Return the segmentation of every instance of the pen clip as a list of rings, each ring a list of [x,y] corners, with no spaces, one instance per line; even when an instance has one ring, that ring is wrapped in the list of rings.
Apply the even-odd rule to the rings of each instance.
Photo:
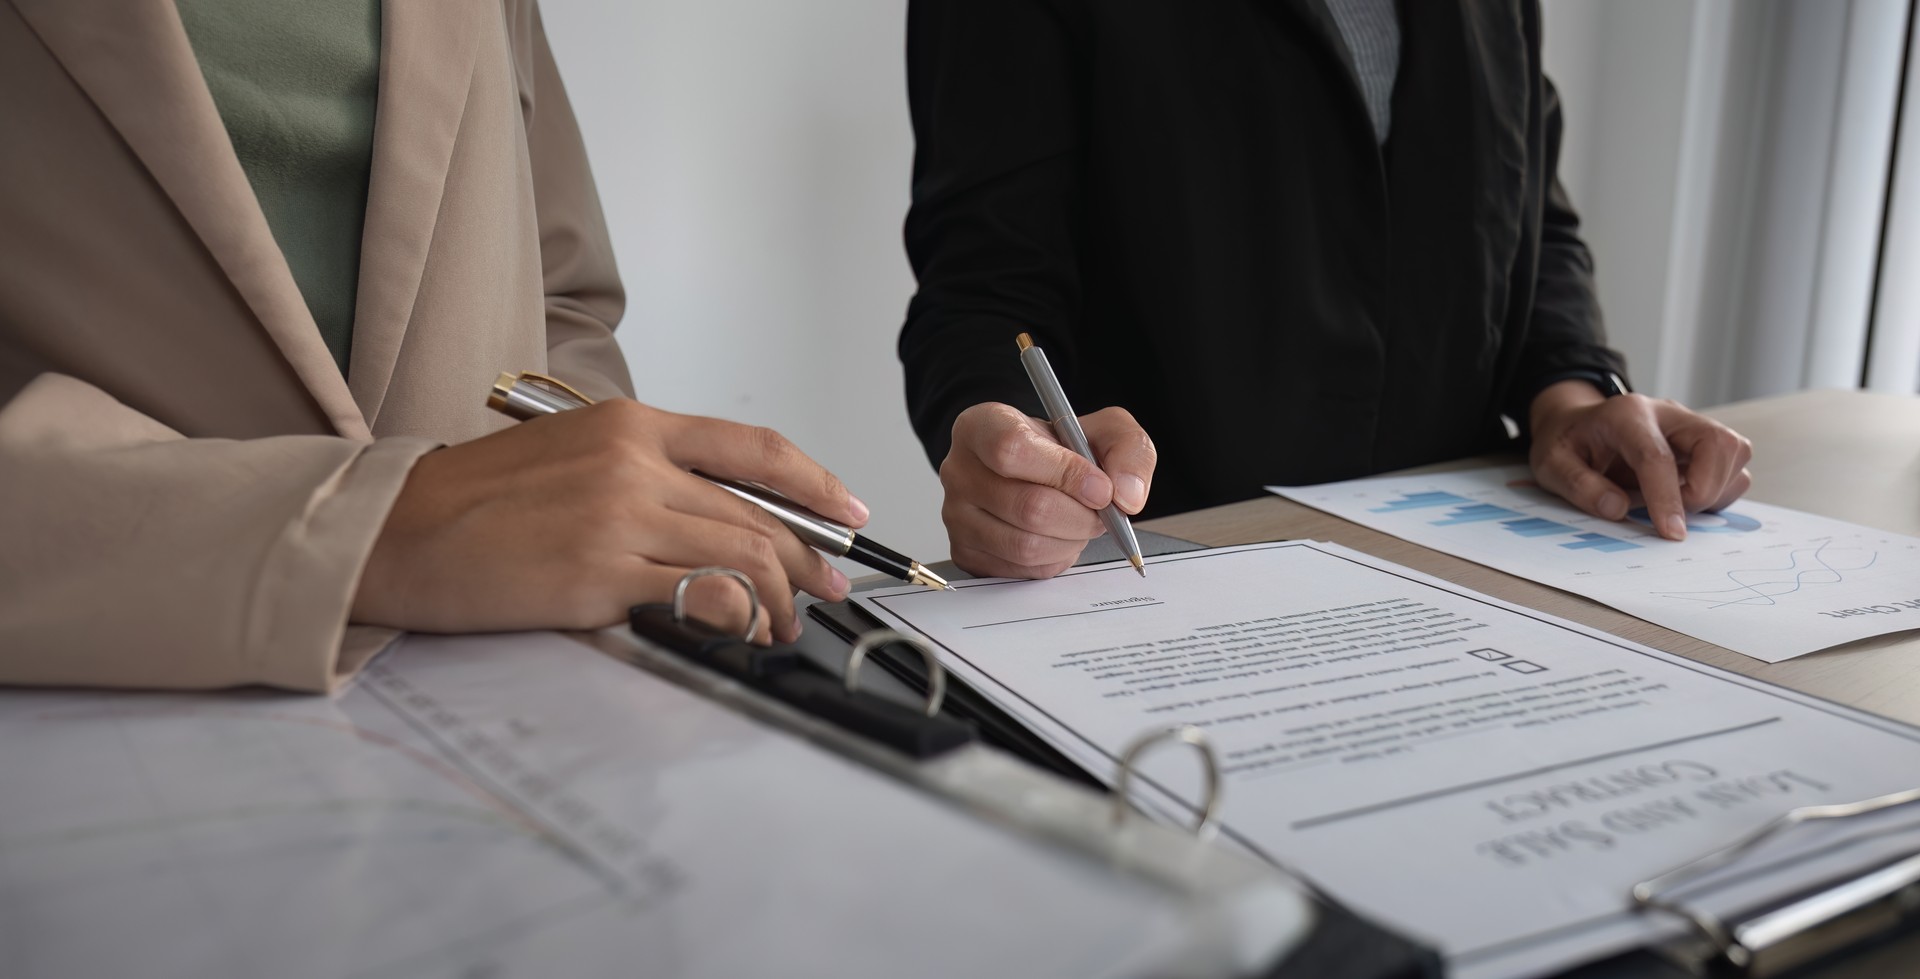
[[[523,370],[519,375],[503,372],[498,375],[487,397],[487,407],[518,420],[523,421],[594,404],[593,400],[564,382],[546,375]]]
[[[583,405],[592,405],[596,401],[565,382],[552,376],[536,372],[523,370],[517,376],[517,380],[526,381],[549,386],[565,393],[580,401]]]

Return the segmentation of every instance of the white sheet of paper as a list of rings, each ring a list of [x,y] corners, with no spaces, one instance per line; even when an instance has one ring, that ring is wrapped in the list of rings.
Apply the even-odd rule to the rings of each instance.
[[[1074,569],[1050,581],[967,580],[946,594],[901,587],[858,596],[888,626],[926,637],[947,667],[1097,776],[1111,777],[1121,747],[1148,727],[1198,724],[1218,748],[1225,772],[1223,821],[1229,836],[1383,921],[1435,941],[1461,977],[1534,976],[1663,934],[1673,923],[1630,913],[1628,887],[1721,845],[1795,805],[1856,800],[1910,787],[1920,771],[1920,730],[1738,677],[1489,598],[1338,546],[1291,541],[1150,558],[1144,582],[1124,562]],[[1197,761],[1170,750],[1147,755],[1143,779],[1162,810],[1186,818],[1202,787]],[[1863,851],[1785,863],[1739,890],[1700,899],[1736,903],[1766,889],[1805,886]],[[1883,839],[1911,847],[1920,839],[1920,812],[1896,812],[1915,827]]]
[[[1637,509],[1635,519],[1621,524],[1589,516],[1534,485],[1526,466],[1510,466],[1420,476],[1375,478],[1305,487],[1269,487],[1271,492],[1402,539],[1594,599],[1640,618],[1765,661],[1775,662],[1863,638],[1920,628],[1920,539],[1745,500],[1719,514],[1694,514],[1686,541],[1660,539]]]
[[[1191,927],[1175,901],[1127,876],[1017,836],[556,635],[406,639],[335,700],[252,691],[205,695],[0,691],[0,971],[15,979],[76,976],[219,977],[617,977],[1103,975],[1163,974],[1166,942]]]

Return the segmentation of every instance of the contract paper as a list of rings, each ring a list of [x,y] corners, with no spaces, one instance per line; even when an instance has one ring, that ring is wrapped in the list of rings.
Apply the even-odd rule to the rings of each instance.
[[[1920,731],[1655,651],[1332,545],[1292,541],[1150,558],[1144,582],[1124,562],[1071,570],[1050,581],[957,581],[955,593],[899,587],[858,597],[891,627],[926,638],[946,666],[1096,776],[1113,779],[1118,754],[1144,729],[1197,724],[1216,746],[1224,771],[1222,830],[1230,839],[1310,879],[1337,898],[1439,946],[1456,975],[1485,979],[1537,975],[1674,933],[1675,922],[1632,912],[1628,888],[1724,844],[1794,806],[1857,800],[1911,787],[1920,775]],[[1724,914],[1761,895],[1781,895],[1920,842],[1920,811],[1889,810],[1891,824],[1855,846],[1805,836],[1731,885],[1704,889],[1695,902]],[[1198,761],[1170,748],[1146,756],[1146,800],[1169,818],[1189,819],[1203,788]]]
[[[1745,500],[1719,513],[1692,514],[1685,541],[1666,541],[1652,530],[1644,509],[1635,509],[1625,523],[1592,518],[1534,484],[1525,466],[1513,466],[1421,476],[1387,477],[1295,488],[1269,487],[1276,494],[1408,541],[1594,599],[1640,618],[1767,662],[1775,662],[1864,638],[1920,628],[1920,539]]]
[[[12,979],[91,976],[192,977],[620,977],[1102,975],[1166,974],[1165,946],[1192,927],[1170,897],[1120,874],[1014,835],[559,636],[416,638],[384,656],[338,699],[251,692],[204,695],[0,691],[0,972]]]

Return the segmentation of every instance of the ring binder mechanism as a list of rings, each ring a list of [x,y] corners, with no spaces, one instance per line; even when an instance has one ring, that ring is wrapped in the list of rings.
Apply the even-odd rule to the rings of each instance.
[[[737,581],[746,590],[750,603],[748,622],[741,637],[742,641],[751,641],[755,633],[763,608],[752,580],[747,575],[732,568],[704,567],[689,572],[676,583],[672,601],[673,618],[676,623],[684,624],[687,620],[685,601],[687,592],[693,581],[706,576],[725,576]]]
[[[1211,742],[1200,728],[1189,723],[1161,729],[1144,732],[1124,749],[1119,759],[1114,794],[1113,822],[1118,826],[1132,811],[1128,790],[1140,758],[1148,748],[1164,741],[1176,741],[1193,746],[1200,752],[1204,763],[1205,785],[1205,800],[1192,832],[1197,838],[1208,839],[1214,835],[1221,796],[1221,774],[1217,754]]]
[[[792,648],[756,646],[743,637],[726,634],[685,613],[685,592],[692,581],[709,576],[727,577],[747,590],[757,620],[761,606],[750,578],[735,569],[712,567],[692,570],[678,582],[671,605],[645,604],[629,609],[630,629],[666,649],[805,712],[827,720],[915,758],[930,758],[976,739],[973,725],[935,714],[939,698],[929,698],[930,709],[923,712],[857,688],[857,684],[839,679]]]
[[[946,689],[946,673],[932,652],[924,644],[891,630],[876,630],[863,636],[850,648],[844,669],[845,685],[849,693],[856,692],[859,673],[869,651],[882,648],[895,643],[905,644],[919,652],[922,657],[929,681],[925,704],[925,714],[929,717],[936,716],[944,701]]]
[[[1730,844],[1632,887],[1631,898],[1637,909],[1677,915],[1693,929],[1695,938],[1662,948],[1661,952],[1697,974],[1743,976],[1758,979],[1779,976],[1920,921],[1920,853],[1910,854],[1758,908],[1750,908],[1732,920],[1669,898],[1671,892],[1735,863],[1767,841],[1807,823],[1855,818],[1920,802],[1920,787],[1851,803],[1796,807]]]
[[[965,684],[948,683],[943,708],[952,716],[975,724],[982,742],[1073,782],[1098,791],[1106,791],[1103,783]],[[885,627],[851,600],[836,603],[822,602],[809,606],[808,615],[840,641],[850,645],[869,633]],[[922,659],[895,655],[895,646],[882,646],[871,651],[868,660],[902,683],[907,689],[925,691],[930,686]]]

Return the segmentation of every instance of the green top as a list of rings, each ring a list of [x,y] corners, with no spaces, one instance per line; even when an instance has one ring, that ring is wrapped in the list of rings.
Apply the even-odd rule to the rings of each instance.
[[[253,0],[176,0],[181,18],[226,129],[272,231],[324,339],[344,375],[349,363],[362,233],[368,193],[380,56],[380,0],[303,0],[266,4]]]

